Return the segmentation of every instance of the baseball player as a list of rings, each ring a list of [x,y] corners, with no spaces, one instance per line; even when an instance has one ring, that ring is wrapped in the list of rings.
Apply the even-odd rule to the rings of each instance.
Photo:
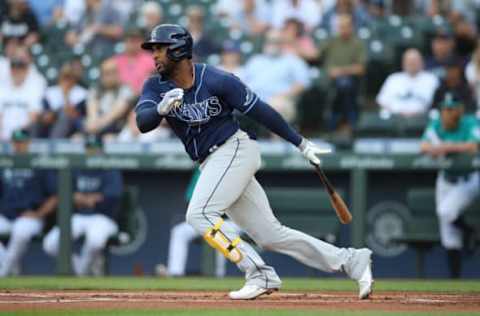
[[[30,242],[32,238],[40,234],[49,216],[53,214],[57,206],[58,199],[56,193],[56,180],[55,173],[51,171],[39,170],[27,168],[8,168],[2,171],[1,176],[0,233],[1,235],[9,234],[10,237],[7,248],[0,241],[0,276],[5,276],[18,273],[20,268],[20,260],[27,250]],[[12,135],[12,144],[15,154],[20,155],[27,153],[30,141],[30,137],[27,131],[23,130],[15,130]]]
[[[82,276],[93,273],[92,268],[95,262],[101,258],[102,252],[106,246],[109,238],[118,232],[118,227],[115,221],[117,211],[119,207],[123,186],[123,181],[121,173],[116,170],[74,170],[72,175],[74,192],[73,196],[74,212],[71,225],[73,241],[83,236],[85,239],[80,254],[73,255],[73,267],[75,274]],[[54,227],[45,237],[43,241],[43,247],[46,253],[52,256],[58,255],[60,232],[58,227]],[[99,138],[92,135],[86,142],[87,155],[96,154],[101,150],[102,144]]]
[[[479,173],[471,170],[459,171],[455,170],[443,170],[438,173],[436,184],[436,210],[439,220],[439,226],[442,246],[447,250],[447,257],[451,278],[460,278],[461,268],[461,251],[462,247],[467,247],[473,236],[473,230],[464,220],[461,213],[474,199],[480,191]],[[428,125],[424,133],[421,148],[422,152],[436,157],[441,156],[453,156],[464,153],[473,153],[477,152],[480,139],[480,129],[475,117],[463,114],[464,108],[462,101],[452,92],[447,92],[444,98],[439,105],[441,110],[440,117],[432,120]]]
[[[318,147],[293,130],[278,113],[260,99],[234,75],[205,64],[192,63],[192,37],[186,29],[178,25],[162,24],[153,29],[149,40],[142,44],[142,48],[152,51],[158,75],[149,78],[145,83],[136,108],[138,128],[142,132],[147,132],[156,128],[164,118],[183,143],[189,156],[200,164],[201,173],[187,210],[186,219],[204,238],[210,245],[222,253],[246,274],[246,283],[240,290],[229,292],[230,299],[253,299],[264,294],[269,294],[281,287],[281,281],[274,268],[266,264],[254,249],[240,238],[231,226],[220,217],[224,212],[261,247],[289,255],[309,266],[328,272],[343,271],[359,284],[359,298],[366,299],[372,292],[371,251],[367,249],[338,248],[301,232],[282,225],[274,216],[264,191],[254,176],[261,164],[260,151],[257,143],[241,130],[232,113],[234,109],[254,119],[297,147],[307,160],[314,164],[321,163],[316,154],[327,154],[329,150]]]

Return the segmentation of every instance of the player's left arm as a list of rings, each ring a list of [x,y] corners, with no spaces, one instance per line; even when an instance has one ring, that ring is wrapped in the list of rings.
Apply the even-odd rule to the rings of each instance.
[[[225,102],[238,110],[243,114],[248,116],[266,127],[271,131],[296,146],[308,160],[315,164],[319,164],[320,160],[315,155],[329,153],[330,149],[324,149],[320,148],[309,141],[302,136],[286,122],[278,112],[266,103],[259,99],[257,95],[254,93],[236,77],[232,75],[225,75],[222,82],[221,87],[217,93],[222,99]]]

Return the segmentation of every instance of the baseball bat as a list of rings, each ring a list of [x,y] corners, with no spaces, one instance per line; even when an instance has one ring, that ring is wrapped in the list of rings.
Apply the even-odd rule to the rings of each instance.
[[[318,165],[313,164],[315,168],[315,170],[321,181],[325,187],[329,195],[331,204],[335,211],[339,219],[342,224],[347,224],[351,222],[352,216],[348,208],[343,200],[340,196],[336,191],[322,170]]]

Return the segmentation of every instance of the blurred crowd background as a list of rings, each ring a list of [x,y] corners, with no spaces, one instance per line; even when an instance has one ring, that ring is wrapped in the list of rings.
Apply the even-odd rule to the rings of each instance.
[[[153,142],[172,136],[166,125],[151,133],[139,135],[132,110],[145,80],[155,71],[149,53],[141,50],[140,45],[154,26],[160,23],[177,23],[187,27],[194,37],[194,61],[212,64],[234,73],[306,135],[323,137],[339,144],[350,144],[353,137],[419,137],[446,91],[454,91],[463,101],[467,112],[476,113],[480,100],[480,50],[477,46],[477,34],[480,23],[480,0],[229,0],[159,0],[153,1],[131,0],[5,0],[0,2],[1,55],[0,62],[0,139],[7,142],[15,129],[27,127],[35,138],[80,138],[87,133],[100,135],[104,140]],[[264,137],[271,136],[252,122],[242,119],[242,124]]]

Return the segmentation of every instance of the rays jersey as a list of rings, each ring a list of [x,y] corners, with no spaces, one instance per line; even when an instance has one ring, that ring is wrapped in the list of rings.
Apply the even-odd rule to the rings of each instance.
[[[246,115],[258,102],[259,98],[235,76],[205,64],[194,64],[194,82],[191,88],[184,90],[183,104],[169,113],[165,118],[175,133],[181,140],[192,160],[203,160],[215,146],[219,146],[239,129],[239,124],[232,114],[235,109]],[[148,79],[144,86],[142,94],[137,104],[137,111],[145,107],[156,107],[166,92],[178,87],[172,81],[163,79],[158,75]]]

